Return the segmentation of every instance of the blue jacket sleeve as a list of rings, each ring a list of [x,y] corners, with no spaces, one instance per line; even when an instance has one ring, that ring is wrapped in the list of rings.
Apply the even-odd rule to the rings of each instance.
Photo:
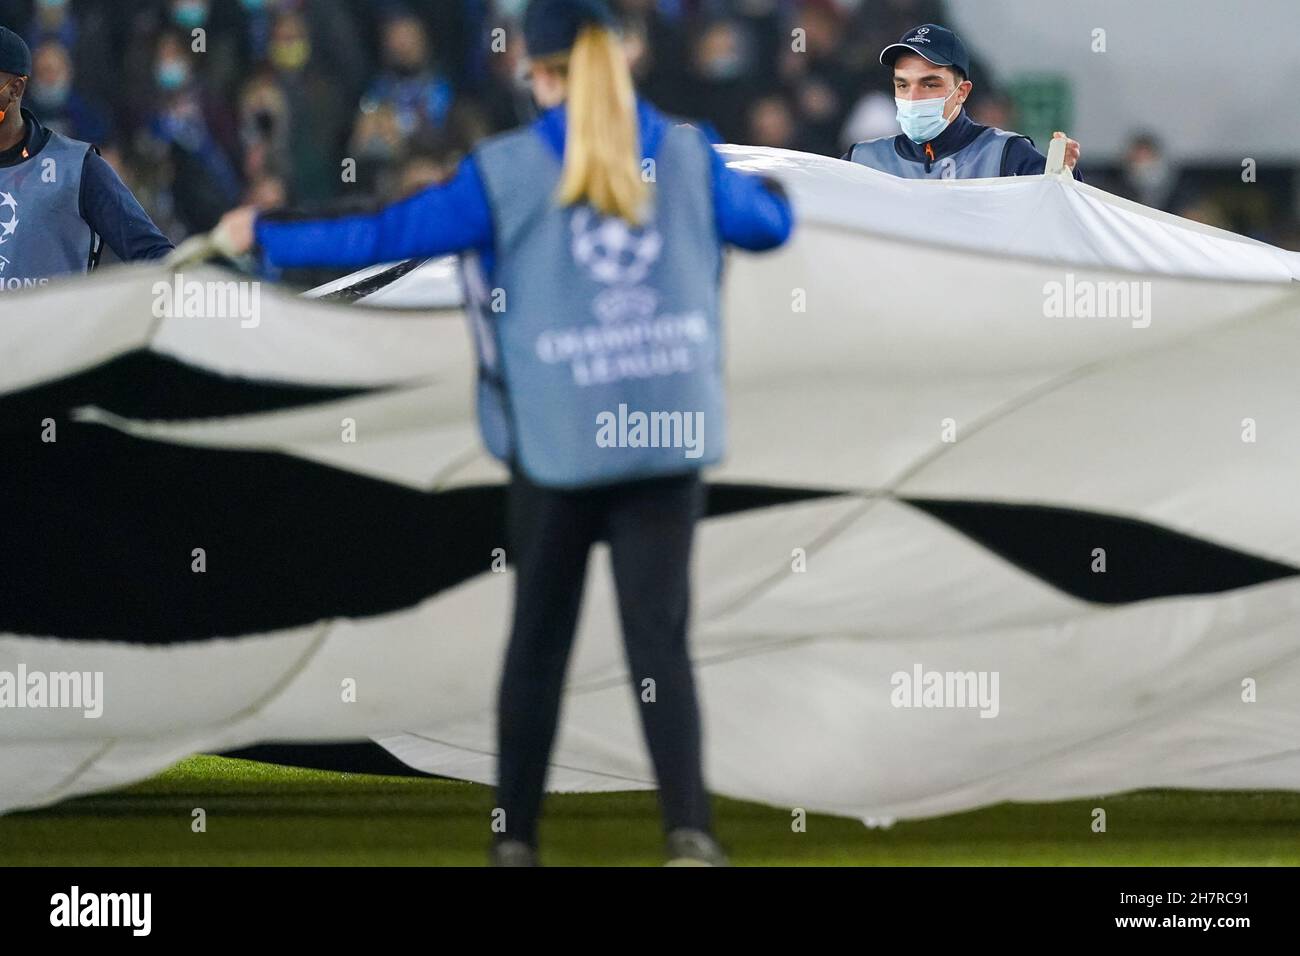
[[[1025,137],[1019,137],[1009,142],[1003,156],[1001,176],[1042,175],[1046,168],[1046,156],[1037,150],[1032,141]],[[1079,181],[1083,181],[1082,175],[1077,165],[1073,172],[1074,178]]]
[[[361,267],[389,261],[437,256],[473,248],[490,249],[494,240],[491,213],[486,192],[472,156],[461,163],[452,179],[443,185],[434,186],[372,214],[322,219],[285,219],[271,213],[257,217],[254,234],[265,259],[278,268],[313,267]]]
[[[172,243],[160,232],[147,213],[110,165],[95,150],[90,150],[84,159],[79,199],[79,210],[83,219],[123,263],[164,258],[173,248]]]
[[[779,246],[787,240],[793,228],[794,218],[791,204],[778,185],[769,183],[762,178],[729,168],[720,153],[712,149],[714,213],[719,235],[722,241],[752,251],[761,251]]]

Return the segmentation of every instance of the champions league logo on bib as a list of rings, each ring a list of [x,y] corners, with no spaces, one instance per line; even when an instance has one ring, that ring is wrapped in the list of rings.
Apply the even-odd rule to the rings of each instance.
[[[574,259],[597,282],[610,287],[595,295],[592,304],[592,312],[603,323],[652,317],[657,305],[657,296],[652,288],[640,284],[647,278],[662,249],[662,234],[652,225],[635,229],[620,217],[599,215],[586,206],[574,211],[570,224],[572,235],[571,251]]]
[[[7,252],[18,259],[18,269],[20,274],[24,259],[14,251],[12,246],[4,248],[15,236],[19,222],[19,203],[11,193],[0,190],[0,292],[15,291],[49,285],[49,277],[15,276],[4,277],[6,272],[13,261],[3,253]]]
[[[585,205],[570,212],[571,254],[574,262],[601,288],[591,298],[590,311],[600,324],[547,328],[534,342],[535,353],[544,364],[568,364],[574,384],[584,387],[631,379],[647,379],[690,372],[696,368],[696,352],[712,340],[707,315],[694,309],[677,314],[660,314],[661,295],[650,278],[663,250],[664,236],[653,223],[635,228],[617,216],[602,216]]]
[[[0,191],[0,215],[8,214],[4,218],[0,218],[0,248],[10,242],[16,232],[19,222],[19,213],[18,202],[11,193]],[[4,279],[4,274],[11,263],[10,259],[3,254],[4,250],[0,250],[0,291],[14,291],[48,284],[48,278],[35,278],[29,277]]]

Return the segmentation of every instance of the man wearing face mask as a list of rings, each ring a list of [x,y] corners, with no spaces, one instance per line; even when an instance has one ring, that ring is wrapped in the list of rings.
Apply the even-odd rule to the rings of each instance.
[[[1119,177],[1112,190],[1116,194],[1150,207],[1174,213],[1196,201],[1196,194],[1177,167],[1169,161],[1159,141],[1153,134],[1142,132],[1131,138],[1127,147]]]
[[[98,263],[102,239],[122,261],[149,260],[163,257],[173,248],[95,147],[46,128],[21,104],[33,69],[30,49],[16,33],[0,25],[0,293],[45,285],[56,276],[88,272]]]
[[[902,178],[978,178],[1043,174],[1047,160],[1027,136],[976,123],[968,117],[963,106],[972,89],[968,54],[961,40],[945,27],[927,23],[907,32],[899,41],[886,47],[880,55],[880,63],[892,67],[898,120],[904,132],[855,144],[843,158]],[[1080,151],[1079,144],[1059,131],[1053,137],[1066,139],[1065,165],[1081,180],[1077,167]]]

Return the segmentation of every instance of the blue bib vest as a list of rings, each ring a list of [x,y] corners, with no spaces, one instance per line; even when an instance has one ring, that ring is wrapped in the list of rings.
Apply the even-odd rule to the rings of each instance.
[[[722,251],[714,220],[710,146],[696,130],[675,126],[667,128],[654,159],[650,214],[640,228],[600,214],[586,204],[560,208],[555,199],[563,162],[535,130],[523,129],[489,139],[474,149],[475,159],[488,196],[495,229],[495,269],[490,280],[472,255],[463,260],[468,308],[479,360],[478,415],[484,442],[494,456],[518,466],[534,483],[557,488],[579,488],[692,471],[719,460],[726,450],[719,303]]]
[[[855,144],[850,153],[850,161],[903,178],[922,179],[950,179],[991,178],[1000,176],[1006,147],[1012,140],[1023,137],[1017,134],[989,126],[963,148],[952,154],[933,161],[928,173],[924,162],[911,161],[899,155],[894,144],[895,136],[887,136]]]
[[[51,277],[88,272],[96,237],[80,214],[80,195],[83,167],[90,145],[52,131],[44,148],[33,157],[13,166],[0,168],[0,293],[47,285]]]

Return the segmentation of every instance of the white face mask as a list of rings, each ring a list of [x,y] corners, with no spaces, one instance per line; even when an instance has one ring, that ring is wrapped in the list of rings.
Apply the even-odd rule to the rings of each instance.
[[[898,121],[904,133],[917,144],[931,141],[937,136],[951,123],[945,115],[947,101],[959,90],[959,86],[943,98],[932,97],[924,99],[912,100],[896,98]]]

